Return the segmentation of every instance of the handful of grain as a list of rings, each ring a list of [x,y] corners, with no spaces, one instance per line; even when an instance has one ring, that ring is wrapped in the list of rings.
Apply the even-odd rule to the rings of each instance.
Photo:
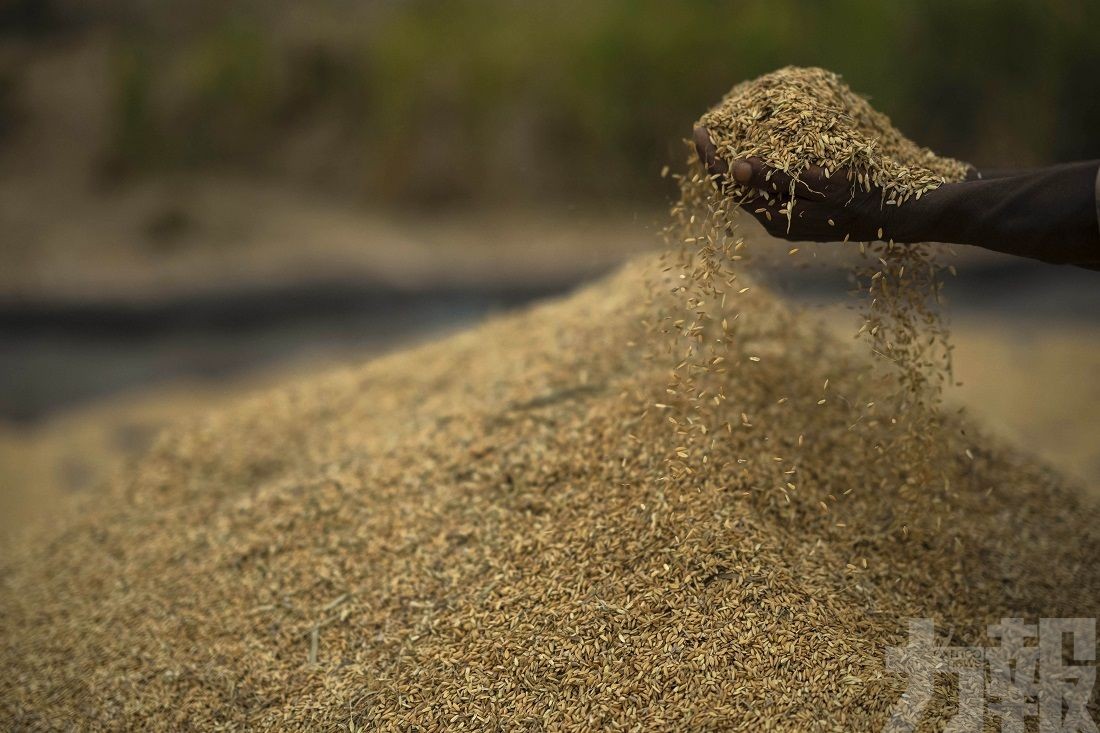
[[[719,156],[728,161],[754,156],[795,179],[811,165],[822,167],[827,175],[846,167],[853,183],[867,190],[881,188],[885,205],[899,205],[949,181],[963,180],[968,167],[964,162],[939,156],[905,137],[891,123],[888,117],[872,108],[865,98],[853,92],[837,74],[818,68],[787,67],[736,86],[717,105],[702,116],[698,122],[709,130]]]

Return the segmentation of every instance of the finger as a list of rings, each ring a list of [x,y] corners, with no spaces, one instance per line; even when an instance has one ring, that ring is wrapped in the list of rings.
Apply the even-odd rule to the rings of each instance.
[[[796,192],[801,196],[812,199],[829,201],[849,198],[851,194],[852,183],[849,178],[849,170],[844,168],[827,172],[819,166],[811,164],[799,176],[799,186]]]
[[[759,157],[750,157],[734,161],[731,168],[734,179],[740,184],[745,185],[774,194],[790,194],[792,178],[788,173],[765,164]]]
[[[762,195],[757,195],[741,203],[740,207],[747,213],[752,216],[773,236],[778,236],[787,230],[787,216],[781,211],[775,199]]]
[[[717,156],[717,150],[711,138],[708,130],[702,126],[696,126],[693,131],[694,142],[698,157],[710,175],[724,177],[728,171],[728,166],[726,162]]]
[[[845,171],[832,172],[827,176],[824,169],[812,164],[798,174],[796,179],[786,172],[766,165],[760,158],[750,157],[745,159],[734,161],[731,167],[732,176],[738,183],[769,192],[790,195],[793,180],[795,197],[811,199],[827,199],[836,198],[850,188]]]
[[[838,242],[851,237],[837,207],[828,201],[797,200],[788,218],[787,210],[781,205],[763,195],[759,195],[742,204],[742,208],[759,221],[770,235],[777,238],[791,241]]]
[[[834,205],[826,201],[807,201],[799,202],[792,212],[791,232],[792,238],[808,241],[821,242],[839,242],[851,237],[848,227],[848,223],[842,216],[842,210],[838,210]]]

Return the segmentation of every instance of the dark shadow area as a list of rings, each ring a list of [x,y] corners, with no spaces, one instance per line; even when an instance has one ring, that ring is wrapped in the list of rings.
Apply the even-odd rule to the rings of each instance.
[[[533,300],[564,293],[577,284],[573,280],[514,286],[504,283],[477,288],[400,289],[390,285],[362,282],[314,282],[285,287],[190,297],[144,304],[125,302],[0,302],[0,420],[36,422],[56,411],[123,391],[179,379],[220,379],[317,355],[343,355],[372,353],[469,324],[493,313],[517,307]]]
[[[582,281],[573,279],[515,286],[505,283],[478,287],[397,288],[390,284],[329,281],[178,298],[141,304],[130,302],[0,301],[0,419],[31,423],[62,409],[117,393],[179,379],[221,379],[318,355],[356,358],[474,323],[488,315],[572,290]],[[1100,273],[1006,258],[991,264],[969,264],[947,282],[945,292],[949,316],[994,314],[1003,320],[1051,319],[1066,322],[1100,322]],[[798,269],[775,266],[760,273],[770,286],[795,304],[809,307],[852,303],[848,271],[824,267]]]

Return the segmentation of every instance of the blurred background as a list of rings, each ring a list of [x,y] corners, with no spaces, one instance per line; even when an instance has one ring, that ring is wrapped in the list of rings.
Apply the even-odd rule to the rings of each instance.
[[[674,186],[659,171],[682,168],[691,122],[735,83],[787,64],[823,66],[839,72],[916,141],[983,167],[1013,167],[1100,156],[1100,3],[1083,0],[898,0],[582,1],[454,0],[314,0],[308,3],[135,0],[0,0],[0,517],[0,530],[44,509],[59,496],[91,486],[143,450],[163,426],[200,415],[230,397],[297,374],[354,362],[577,286],[636,253],[654,250]],[[1100,484],[1100,292],[1096,274],[964,252],[958,279],[950,285],[961,389],[953,397],[993,427],[1084,481]],[[847,282],[838,267],[803,272],[776,263],[769,279],[787,298],[842,325]]]

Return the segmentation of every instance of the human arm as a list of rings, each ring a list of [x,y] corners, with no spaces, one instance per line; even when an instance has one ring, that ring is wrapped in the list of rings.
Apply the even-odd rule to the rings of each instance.
[[[867,241],[887,239],[903,243],[931,241],[973,245],[1048,262],[1100,269],[1100,230],[1097,191],[1100,161],[1077,162],[1026,171],[1014,171],[942,185],[898,206],[885,204],[881,190],[853,187],[844,169],[825,176],[822,170],[812,166],[801,174],[794,188],[794,203],[789,219],[784,209],[790,202],[791,178],[753,158],[728,162],[718,158],[705,128],[696,128],[695,140],[700,159],[719,185],[735,182],[754,191],[755,195],[740,204],[774,236],[794,241]]]

